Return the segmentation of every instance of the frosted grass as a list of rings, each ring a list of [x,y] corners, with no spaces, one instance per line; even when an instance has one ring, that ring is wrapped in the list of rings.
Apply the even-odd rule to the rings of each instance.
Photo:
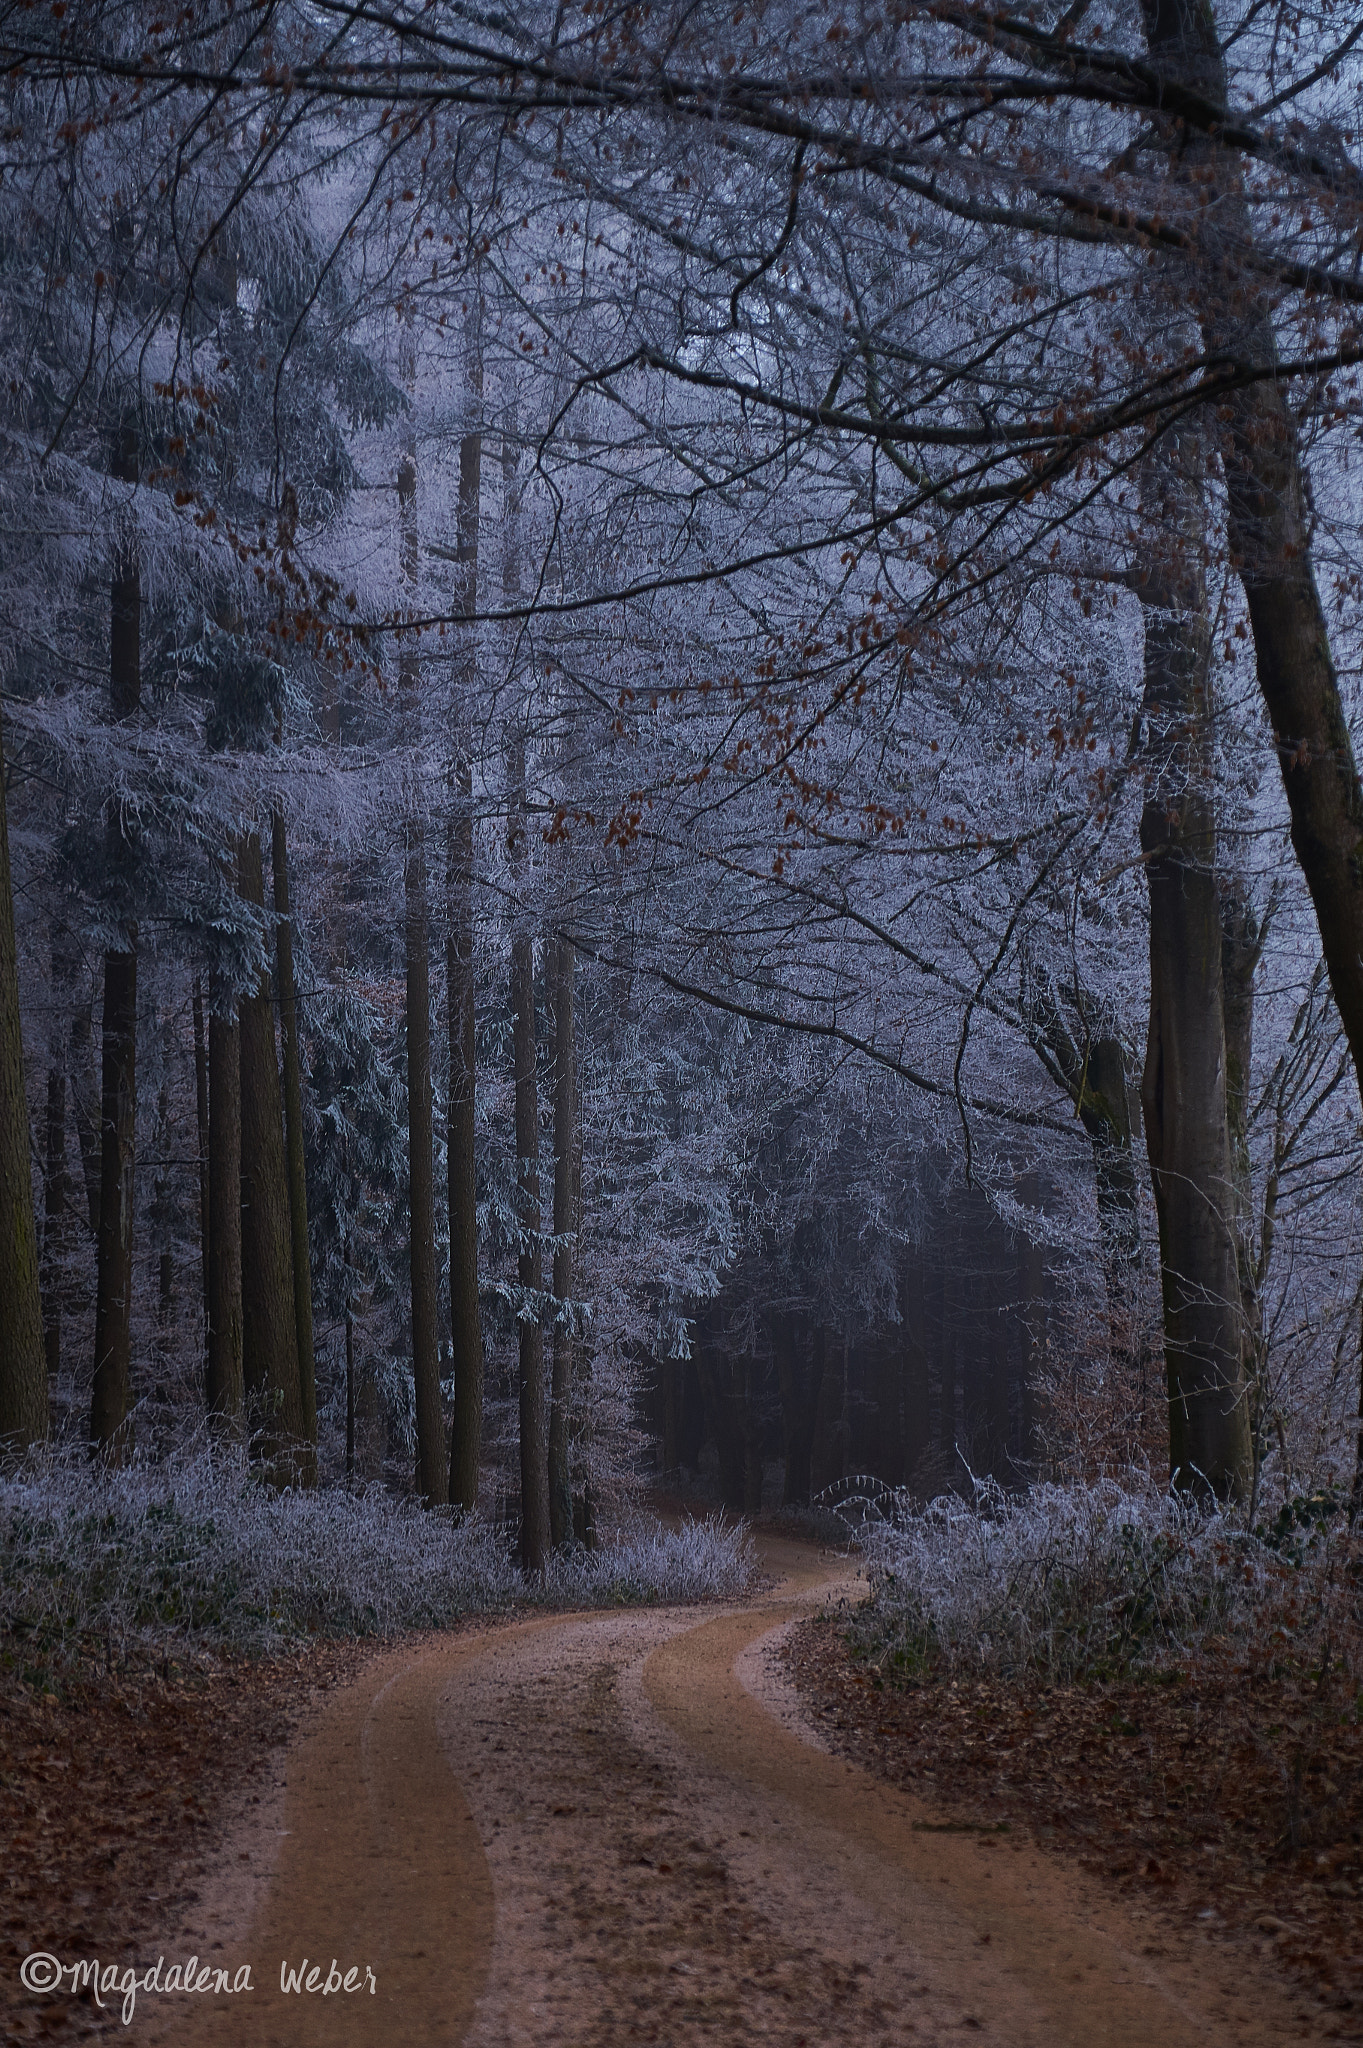
[[[1289,1663],[1298,1669],[1341,1664],[1356,1676],[1363,1672],[1363,1548],[1339,1498],[1324,1492],[1286,1503],[1273,1524],[1250,1530],[1227,1513],[1133,1479],[1081,1485],[1039,1485],[1012,1496],[985,1480],[969,1496],[945,1495],[921,1509],[905,1494],[886,1494],[868,1503],[857,1533],[867,1561],[872,1598],[853,1626],[863,1649],[887,1669],[909,1679],[934,1670],[1012,1676],[1031,1673],[1057,1684],[1214,1661],[1250,1671]]]
[[[622,1536],[616,1543],[593,1553],[580,1548],[567,1556],[552,1560],[542,1595],[557,1604],[592,1606],[655,1602],[673,1604],[737,1598],[750,1588],[755,1570],[751,1541],[745,1527],[714,1516],[702,1521],[686,1520],[676,1531],[655,1525]]]
[[[21,1667],[54,1670],[92,1659],[112,1664],[203,1649],[259,1654],[303,1636],[386,1636],[530,1603],[560,1607],[710,1599],[740,1594],[753,1574],[744,1531],[713,1521],[627,1536],[608,1549],[556,1559],[546,1581],[527,1581],[514,1565],[506,1535],[477,1519],[459,1521],[379,1491],[272,1491],[238,1459],[203,1451],[178,1461],[109,1471],[78,1457],[43,1457],[0,1479],[0,1656]]]

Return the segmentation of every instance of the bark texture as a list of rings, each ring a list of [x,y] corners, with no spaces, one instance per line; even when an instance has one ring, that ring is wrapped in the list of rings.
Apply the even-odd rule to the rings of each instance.
[[[1149,767],[1140,829],[1150,895],[1150,1017],[1142,1103],[1159,1227],[1172,1472],[1178,1485],[1232,1499],[1246,1492],[1252,1472],[1235,1222],[1235,1195],[1227,1115],[1222,939],[1211,765],[1210,642],[1201,559],[1201,449],[1195,432],[1168,438],[1160,459],[1146,471],[1147,502],[1167,543],[1139,586],[1145,617],[1144,720]]]
[[[38,1251],[29,1160],[29,1125],[24,1079],[16,945],[9,850],[3,739],[0,735],[0,1305],[0,1449],[20,1449],[47,1436],[48,1428],[48,1392],[39,1283]]]

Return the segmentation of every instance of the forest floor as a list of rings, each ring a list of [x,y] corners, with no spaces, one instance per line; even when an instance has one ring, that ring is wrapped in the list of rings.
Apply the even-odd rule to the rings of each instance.
[[[1243,1673],[1180,1673],[1171,1683],[1146,1680],[1052,1688],[1001,1680],[930,1679],[909,1687],[892,1686],[855,1650],[835,1613],[802,1622],[784,1646],[785,1667],[831,1748],[894,1785],[908,1785],[943,1809],[945,1826],[1021,1832],[1056,1856],[1073,1860],[1117,1895],[1143,1901],[1173,1940],[1195,1925],[1247,1951],[1301,1989],[1300,2009],[1326,2038],[1363,2039],[1363,1735],[1356,1689],[1342,1679],[1251,1678]]]
[[[1114,1877],[1091,1842],[1018,1796],[1005,1813],[973,1762],[978,1720],[944,1703],[932,1758],[885,1735],[918,1696],[881,1697],[846,1660],[839,1624],[808,1618],[859,1593],[852,1566],[812,1545],[761,1538],[766,1584],[744,1603],[505,1620],[382,1646],[321,1646],[291,1662],[146,1683],[132,1696],[50,1704],[19,1693],[0,1699],[5,2028],[13,2040],[72,2040],[96,2031],[186,2048],[202,2043],[497,2048],[778,2041],[785,2048],[944,2044],[972,2032],[1016,2048],[1137,2048],[1349,2038],[1356,2014],[1304,1994],[1281,1951],[1219,1906],[1202,1922],[1193,1895]],[[234,1976],[250,1964],[251,1992],[140,1993],[126,2033],[112,1991],[102,2014],[88,1998],[25,1997],[16,1982],[18,1956],[41,1946],[65,1960],[92,1953],[118,1965],[205,1961]],[[355,1969],[356,1992],[281,1991],[280,1971],[308,1957],[327,1976]],[[1075,1779],[1070,1734],[1049,1736],[1045,1769]],[[927,1739],[907,1718],[902,1743]]]

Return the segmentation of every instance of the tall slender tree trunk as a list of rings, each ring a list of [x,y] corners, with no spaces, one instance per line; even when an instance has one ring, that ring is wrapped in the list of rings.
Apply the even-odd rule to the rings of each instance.
[[[518,1264],[518,1281],[529,1296],[542,1292],[541,1195],[538,1162],[538,1117],[533,954],[530,933],[522,927],[513,938],[511,991],[513,1030],[518,1209],[521,1243]],[[520,1463],[522,1503],[522,1562],[527,1573],[543,1572],[551,1542],[548,1488],[548,1453],[542,1325],[531,1302],[525,1301],[520,1312],[519,1335],[520,1366],[519,1381]]]
[[[243,1366],[249,1416],[262,1455],[281,1482],[300,1476],[303,1417],[298,1368],[291,1232],[279,1072],[276,1057],[270,975],[262,971],[256,992],[239,1003],[241,1151]],[[238,889],[244,901],[264,909],[264,881],[259,834],[252,828],[238,842]]]
[[[1222,941],[1210,751],[1210,637],[1201,564],[1202,494],[1200,440],[1189,430],[1146,467],[1146,484],[1167,555],[1151,557],[1139,589],[1145,616],[1144,718],[1149,764],[1140,831],[1150,895],[1150,1021],[1142,1100],[1159,1227],[1172,1473],[1181,1487],[1237,1499],[1249,1485],[1251,1456],[1234,1220],[1235,1196],[1227,1117]]]
[[[227,1439],[240,1442],[246,1425],[243,1350],[241,1048],[239,1023],[228,1011],[231,995],[215,972],[211,985],[208,1027],[208,1207],[207,1406],[215,1427]]]
[[[548,1453],[551,1538],[555,1548],[571,1547],[574,1532],[570,1472],[570,1425],[574,1348],[571,1306],[574,1281],[574,1246],[578,1225],[575,1196],[577,1141],[577,1091],[574,1004],[575,951],[567,939],[560,937],[554,947],[555,1071],[555,1132],[553,1289],[559,1308],[554,1330]],[[675,1380],[674,1362],[667,1360],[663,1369]]]
[[[419,1496],[429,1505],[444,1505],[448,1499],[448,1467],[440,1385],[434,1209],[433,1130],[430,1043],[429,925],[425,838],[414,764],[408,807],[404,869],[406,981],[405,1023],[409,1126],[410,1299],[417,1448],[416,1485]],[[415,444],[410,443],[398,472],[401,577],[411,605],[415,600],[419,573]],[[399,688],[405,727],[415,755],[420,729],[420,664],[413,644],[406,642],[400,658]]]
[[[440,1388],[434,1212],[434,1181],[430,1057],[428,927],[424,856],[420,844],[409,841],[406,870],[406,1040],[408,1076],[411,1252],[411,1307],[417,1431],[417,1489],[429,1505],[443,1505],[448,1497],[448,1467]]]
[[[447,1191],[450,1255],[449,1282],[455,1401],[451,1446],[449,1498],[456,1507],[472,1512],[478,1500],[484,1399],[484,1360],[479,1293],[475,1137],[475,1077],[476,1031],[473,935],[474,827],[469,709],[475,686],[472,630],[465,631],[460,668],[461,701],[455,713],[459,737],[453,769],[447,859],[447,972],[449,1091],[447,1118]],[[477,610],[482,437],[476,429],[461,438],[457,536],[458,578],[457,603],[466,619]],[[471,400],[481,404],[482,374],[477,329],[472,335]]]
[[[293,954],[286,832],[283,813],[276,807],[272,815],[272,872],[276,925],[276,964],[282,1060],[286,1161],[290,1215],[295,1321],[303,1443],[301,1474],[305,1486],[316,1484],[317,1413],[310,1252],[297,997]]]
[[[170,1081],[174,1051],[174,1033],[169,1008],[162,1026],[162,1068],[157,1100],[153,1139],[155,1167],[151,1221],[159,1246],[157,1261],[157,1337],[158,1359],[163,1372],[168,1362],[174,1291],[174,1251],[175,1207],[172,1194]]]
[[[195,974],[192,985],[192,1009],[194,1045],[196,1128],[197,1133],[203,1314],[206,1347],[210,1316],[210,1205],[209,1056],[200,976]]]
[[[539,1169],[538,1097],[533,945],[529,912],[524,900],[529,860],[526,741],[519,713],[509,746],[508,853],[516,899],[511,968],[518,1204],[521,1239],[517,1278],[527,1297],[542,1294],[542,1214]],[[529,1574],[544,1572],[551,1542],[548,1472],[548,1439],[543,1334],[540,1315],[529,1300],[522,1300],[519,1328],[519,1405],[523,1567]],[[504,500],[503,600],[513,605],[520,596],[519,515],[520,511],[519,452],[514,408],[502,444]]]
[[[105,955],[102,1056],[100,1213],[98,1226],[94,1372],[90,1432],[92,1445],[117,1460],[125,1456],[131,1395],[131,1316],[133,1273],[134,1171],[136,1090],[137,926],[127,923],[128,947]],[[114,718],[131,718],[140,708],[140,558],[135,540],[124,536],[117,545],[111,587],[110,685]],[[131,418],[119,427],[111,470],[120,481],[136,484],[138,475],[138,428]],[[124,856],[121,820],[110,817],[111,855],[116,863]]]
[[[66,1116],[68,1045],[62,998],[65,992],[60,945],[55,940],[52,949],[52,1015],[49,1033],[49,1064],[47,1080],[44,1157],[44,1220],[40,1276],[46,1370],[50,1381],[60,1373],[64,1282],[61,1268],[66,1247],[70,1194],[66,1160],[67,1120]]]
[[[32,1194],[29,1121],[25,1089],[12,883],[7,827],[7,789],[2,736],[0,732],[0,1305],[0,1450],[16,1450],[46,1438],[48,1431],[48,1390],[39,1281],[38,1249]]]

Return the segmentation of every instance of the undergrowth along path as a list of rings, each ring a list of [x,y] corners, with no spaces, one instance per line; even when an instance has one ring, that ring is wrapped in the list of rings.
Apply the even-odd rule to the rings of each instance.
[[[291,1750],[277,1800],[223,1856],[219,1883],[185,1940],[223,1967],[252,1962],[254,1994],[150,2001],[137,2026],[143,2040],[261,2044],[467,2044],[467,2048],[613,2048],[613,2044],[778,2041],[786,2048],[939,2042],[976,2029],[1011,2048],[1186,2048],[1233,2039],[1245,2048],[1304,2037],[1286,1988],[1197,1936],[1154,1958],[1141,1912],[1017,1837],[956,1831],[950,1818],[816,1745],[774,1656],[792,1619],[856,1590],[845,1561],[770,1538],[760,1544],[767,1589],[733,1608],[636,1610],[537,1618],[376,1658]],[[377,1989],[346,1997],[279,1992],[280,1963],[372,1966]]]

